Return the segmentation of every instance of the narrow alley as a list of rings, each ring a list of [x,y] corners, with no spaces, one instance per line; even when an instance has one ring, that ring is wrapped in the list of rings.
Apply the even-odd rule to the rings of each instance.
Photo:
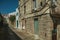
[[[5,23],[1,26],[0,24],[0,40],[23,40],[20,38],[9,28],[7,23]]]

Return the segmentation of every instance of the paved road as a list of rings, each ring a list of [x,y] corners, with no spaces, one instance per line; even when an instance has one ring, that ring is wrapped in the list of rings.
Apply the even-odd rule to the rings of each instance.
[[[0,40],[23,40],[17,36],[8,26],[7,24],[3,24],[2,27],[0,24]]]

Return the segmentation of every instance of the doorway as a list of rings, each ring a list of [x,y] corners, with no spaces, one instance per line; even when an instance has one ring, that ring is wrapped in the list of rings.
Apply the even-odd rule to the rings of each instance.
[[[18,27],[18,19],[17,21],[17,29]]]
[[[39,30],[38,22],[38,18],[35,18],[34,21],[34,28],[35,34],[38,34]]]

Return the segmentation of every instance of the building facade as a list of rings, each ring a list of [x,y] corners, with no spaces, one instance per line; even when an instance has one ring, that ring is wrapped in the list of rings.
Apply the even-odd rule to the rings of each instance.
[[[58,1],[56,0],[19,0],[19,5],[20,3],[19,7],[20,19],[21,25],[21,29],[24,30],[29,33],[35,35],[36,40],[38,36],[38,39],[43,40],[59,40],[59,38],[57,34],[58,33],[59,35],[59,32],[57,32],[57,29],[59,30],[57,27],[56,29],[57,24],[53,22],[57,22],[54,20],[57,18],[54,18],[55,15],[53,11],[55,11],[55,4],[57,5],[56,1],[59,2],[59,0]],[[54,5],[52,5],[53,3]],[[57,8],[56,7],[56,9],[57,9]],[[56,13],[57,12],[55,12],[55,13]],[[54,34],[55,34],[55,35],[54,36]]]

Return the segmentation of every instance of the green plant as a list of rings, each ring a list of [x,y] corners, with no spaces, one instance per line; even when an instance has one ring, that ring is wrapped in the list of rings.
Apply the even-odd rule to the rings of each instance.
[[[14,14],[12,17],[12,14],[9,18],[9,19],[11,22],[15,22],[16,17],[15,16]]]

